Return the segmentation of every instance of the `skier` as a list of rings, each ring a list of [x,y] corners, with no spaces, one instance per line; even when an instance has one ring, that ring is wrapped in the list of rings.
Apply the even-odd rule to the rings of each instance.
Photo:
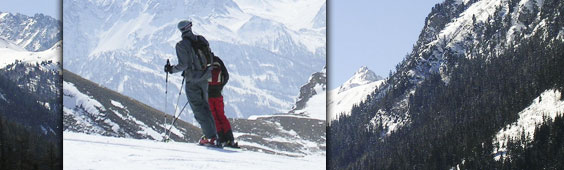
[[[207,80],[211,77],[211,63],[213,63],[213,54],[209,48],[209,43],[202,35],[194,35],[191,28],[192,26],[192,22],[187,20],[183,20],[178,23],[178,28],[182,34],[182,40],[176,44],[176,51],[178,59],[178,64],[174,65],[166,64],[164,68],[165,72],[171,73],[182,72],[186,82],[186,94],[194,114],[194,116],[200,125],[204,134],[199,141],[200,145],[212,146],[214,145],[219,146],[220,143],[217,140],[217,134],[213,117],[208,104],[208,84]]]
[[[211,111],[213,115],[215,122],[216,129],[220,140],[219,142],[224,146],[238,148],[238,144],[234,140],[232,129],[228,119],[226,118],[224,110],[224,105],[222,93],[223,88],[229,79],[229,75],[227,70],[222,60],[218,57],[214,56],[213,60],[212,69],[211,73],[212,75],[211,79],[208,79],[209,89],[209,99],[208,99]]]

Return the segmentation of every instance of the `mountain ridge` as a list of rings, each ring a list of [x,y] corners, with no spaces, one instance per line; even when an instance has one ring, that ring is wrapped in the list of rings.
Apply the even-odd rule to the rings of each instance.
[[[0,37],[2,37],[13,42],[19,46],[27,50],[35,52],[46,50],[50,48],[62,38],[62,23],[59,21],[49,16],[41,14],[36,14],[33,16],[29,16],[17,13],[15,14],[3,12],[0,12]]]
[[[357,105],[364,101],[370,93],[377,90],[385,81],[379,76],[365,66],[361,66],[354,74],[354,75],[341,85],[338,88],[328,91],[329,98],[327,102],[330,109],[327,115],[329,124],[333,120],[337,119],[343,115],[349,115],[351,110],[353,106]]]

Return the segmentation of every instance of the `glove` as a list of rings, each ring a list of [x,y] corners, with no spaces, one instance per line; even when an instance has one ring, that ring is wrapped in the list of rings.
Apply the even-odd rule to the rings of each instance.
[[[164,71],[168,73],[171,73],[172,75],[172,68],[174,67],[169,64],[168,64],[164,66]]]

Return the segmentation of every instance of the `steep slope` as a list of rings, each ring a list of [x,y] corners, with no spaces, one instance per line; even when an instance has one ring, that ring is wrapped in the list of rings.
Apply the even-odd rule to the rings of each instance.
[[[308,82],[300,88],[300,93],[298,97],[295,105],[290,112],[292,114],[305,115],[305,116],[321,120],[326,120],[326,86],[327,82],[326,71],[326,67],[324,67],[322,71],[314,73],[310,78]]]
[[[63,99],[64,131],[75,132],[98,134],[106,136],[123,137],[142,139],[162,140],[165,132],[172,120],[172,116],[167,116],[165,121],[165,114],[148,106],[130,98],[100,86],[68,71],[64,69],[63,74],[64,78],[63,95]],[[194,142],[198,140],[200,136],[200,129],[179,119],[172,130],[170,138],[175,141],[188,142]]]
[[[513,123],[506,126],[496,134],[491,144],[501,146],[493,151],[496,160],[506,157],[508,149],[507,146],[512,139],[517,141],[522,140],[521,135],[525,134],[527,138],[533,139],[538,125],[546,122],[550,122],[558,116],[564,116],[564,101],[562,97],[561,91],[553,89],[544,92],[538,97],[534,99],[531,105],[519,112],[519,119]]]
[[[20,47],[22,47],[29,51],[34,51],[34,52],[47,50],[55,45],[62,37],[61,22],[49,16],[41,14],[37,14],[32,17],[20,14],[15,14],[0,12],[0,37],[13,42]]]
[[[377,89],[381,86],[384,81],[381,77],[377,76],[374,72],[363,66],[348,80],[336,89],[330,90],[328,93],[328,103],[329,111],[327,115],[329,122],[337,119],[342,115],[349,115],[353,105],[357,105],[366,100],[369,94]]]
[[[10,72],[4,69],[0,69],[1,76],[0,77],[1,82],[0,91],[0,112],[3,119],[9,122],[23,126],[29,131],[34,134],[29,136],[39,136],[47,139],[51,142],[60,142],[61,132],[60,122],[61,118],[57,108],[60,108],[58,103],[60,98],[56,94],[59,90],[40,93],[30,93],[25,84],[21,84],[17,81],[12,80],[9,76],[16,77],[17,73]],[[27,68],[30,74],[34,75],[45,74],[41,76],[42,80],[38,82],[45,82],[44,79],[54,80],[58,74],[50,75],[49,73],[38,71],[37,67],[35,67],[23,64],[17,64],[16,67],[21,68]],[[6,129],[6,133],[10,133],[10,129]],[[38,95],[40,94],[46,94],[46,96]],[[32,86],[33,87],[39,87],[36,85]],[[60,86],[56,86],[56,88],[60,88]]]
[[[146,140],[106,137],[99,136],[65,132],[64,143],[64,163],[63,167],[66,169],[138,169],[199,169],[203,167],[207,169],[232,169],[236,170],[259,169],[325,169],[325,156],[291,157],[256,152],[224,150],[204,147],[189,143],[165,143]]]
[[[541,1],[528,0],[514,1],[499,0],[491,1],[458,1],[448,0],[435,6],[425,21],[425,25],[413,50],[397,67],[397,72],[393,73],[379,89],[369,94],[367,100],[351,110],[351,115],[332,122],[329,132],[331,142],[329,154],[332,159],[331,168],[366,169],[447,169],[455,167],[475,169],[499,169],[518,164],[521,160],[495,161],[493,152],[500,149],[499,145],[492,144],[496,135],[505,127],[519,120],[525,110],[541,93],[552,89],[562,91],[564,79],[561,68],[563,51],[562,47],[564,35],[562,22],[564,17],[558,14],[564,10],[564,2],[551,0]],[[513,147],[509,153],[518,153],[519,147]],[[534,129],[536,125],[532,123],[525,129]],[[521,145],[523,150],[533,148],[526,145]],[[528,139],[523,137],[520,142],[526,144]],[[348,153],[339,152],[346,149]],[[531,157],[530,161],[538,161]]]
[[[224,89],[227,117],[245,118],[251,115],[284,112],[290,109],[299,88],[307,79],[309,74],[321,69],[325,63],[325,26],[318,24],[314,29],[312,23],[298,29],[290,26],[292,22],[284,23],[270,18],[287,14],[274,11],[257,13],[249,12],[239,6],[240,2],[225,0],[203,1],[199,0],[179,1],[136,1],[127,2],[91,0],[87,1],[63,1],[65,38],[65,68],[72,72],[101,85],[147,104],[158,109],[164,109],[164,97],[154,98],[165,94],[165,75],[161,68],[168,58],[173,63],[177,63],[173,45],[181,38],[176,26],[177,22],[182,19],[193,19],[195,33],[204,35],[210,42],[213,52],[225,62],[231,75],[230,83]],[[309,23],[314,22],[315,12],[323,10],[323,2],[317,1],[312,4],[302,4],[303,12],[313,13],[309,18],[295,18],[291,21]],[[169,92],[179,92],[181,77],[174,75],[170,77]],[[188,113],[183,115],[182,119],[194,124],[190,108]],[[169,102],[168,108],[174,108],[175,102]],[[300,5],[302,1],[296,1],[287,5],[295,4]],[[179,103],[184,103],[186,98],[181,98]],[[267,9],[277,8],[280,6],[271,6]],[[315,21],[323,20],[320,15]],[[172,114],[169,109],[168,114]]]

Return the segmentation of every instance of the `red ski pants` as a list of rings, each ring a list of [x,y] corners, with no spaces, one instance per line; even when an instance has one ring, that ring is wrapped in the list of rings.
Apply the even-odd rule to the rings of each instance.
[[[207,100],[209,101],[210,109],[214,118],[217,132],[226,132],[232,129],[229,122],[225,115],[223,97],[215,97],[213,98],[211,97]]]

